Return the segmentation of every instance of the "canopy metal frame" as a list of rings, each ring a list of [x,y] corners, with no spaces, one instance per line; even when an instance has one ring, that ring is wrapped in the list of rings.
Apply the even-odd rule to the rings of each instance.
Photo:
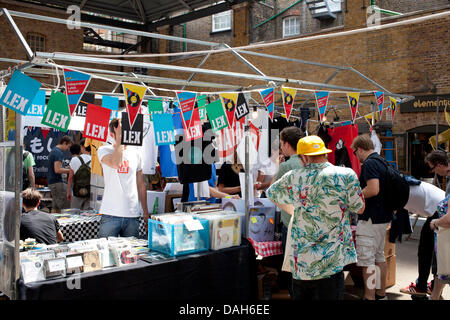
[[[97,28],[156,39],[195,44],[209,47],[211,50],[218,47],[225,47],[252,70],[254,74],[207,69],[201,68],[210,56],[209,52],[196,68],[164,64],[104,58],[99,58],[63,53],[33,52],[12,17],[18,17],[62,24],[66,24],[67,20],[51,17],[8,10],[4,8],[0,12],[0,17],[4,15],[24,49],[29,60],[19,64],[12,59],[4,59],[0,61],[16,63],[13,68],[0,72],[0,79],[7,77],[16,69],[26,71],[26,69],[36,72],[32,67],[46,65],[49,59],[53,60],[114,66],[135,67],[166,71],[191,73],[188,79],[180,83],[180,79],[160,78],[167,84],[187,86],[204,85],[204,83],[197,83],[192,80],[196,74],[208,75],[259,81],[267,83],[273,82],[277,85],[293,84],[323,89],[332,89],[356,92],[369,92],[373,90],[328,84],[340,71],[349,70],[370,83],[380,91],[392,97],[399,98],[402,102],[413,99],[413,96],[392,93],[368,77],[351,67],[338,66],[285,57],[239,49],[232,48],[224,44],[147,32],[85,22],[80,22],[80,27]],[[335,71],[325,82],[321,83],[296,79],[284,78],[266,75],[241,54],[271,59],[334,69]],[[17,284],[20,274],[19,247],[21,206],[20,202],[22,161],[23,140],[21,136],[21,114],[15,113],[15,171],[16,175],[15,188],[16,204],[14,221],[16,233],[15,238],[15,266],[11,273],[13,288],[8,292],[11,299],[19,299],[19,293],[17,289]],[[105,73],[113,77],[130,77],[126,80],[140,82],[149,82],[158,78],[139,74],[100,70],[92,68],[82,68],[87,72]],[[249,198],[249,168],[249,119],[246,115],[244,132],[245,150],[245,173],[246,177],[244,199]],[[249,203],[245,200],[246,222],[246,236],[248,235],[249,215]],[[222,87],[231,86],[227,84],[213,84]]]

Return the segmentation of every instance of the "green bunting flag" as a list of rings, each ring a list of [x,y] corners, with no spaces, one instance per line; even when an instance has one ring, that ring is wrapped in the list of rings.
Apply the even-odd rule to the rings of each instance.
[[[216,100],[206,106],[207,115],[208,115],[212,128],[213,131],[216,132],[223,129],[228,127],[228,123],[224,108],[220,100]]]
[[[68,128],[71,118],[70,114],[69,107],[66,95],[60,92],[52,91],[51,95],[49,100],[41,123],[45,125],[61,131],[66,132]]]
[[[163,102],[162,100],[148,100],[148,107],[149,111],[150,121],[153,121],[153,119],[152,115],[155,114],[162,114],[164,113]]]

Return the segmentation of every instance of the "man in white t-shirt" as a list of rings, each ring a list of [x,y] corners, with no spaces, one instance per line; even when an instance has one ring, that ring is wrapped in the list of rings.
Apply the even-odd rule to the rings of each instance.
[[[143,211],[143,217],[147,224],[149,216],[147,205],[147,196],[145,184],[143,177],[141,155],[135,147],[121,145],[121,125],[120,120],[116,118],[111,121],[109,125],[109,134],[114,140],[114,144],[102,146],[98,150],[98,157],[102,165],[103,170],[105,187],[100,212],[102,215],[98,234],[98,238],[107,237],[128,237],[132,236],[139,237],[139,220],[140,212],[139,201]]]
[[[78,171],[82,165],[82,161],[91,168],[91,163],[90,146],[85,147],[85,139],[82,139],[79,145],[75,144],[71,147],[72,158],[69,164],[69,168],[70,170],[68,178],[67,195],[67,200],[71,201],[71,208],[76,208],[84,210],[89,208],[90,202],[90,196],[89,189],[84,193],[77,195],[77,191],[72,192],[74,186],[76,182],[75,176]]]

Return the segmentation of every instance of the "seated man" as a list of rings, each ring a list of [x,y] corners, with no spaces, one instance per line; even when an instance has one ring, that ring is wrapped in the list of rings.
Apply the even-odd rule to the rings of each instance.
[[[26,212],[21,215],[20,234],[20,239],[24,240],[28,238],[34,238],[38,243],[51,244],[55,244],[64,240],[63,234],[60,230],[60,226],[57,220],[53,215],[37,210],[41,199],[41,195],[38,191],[28,188],[22,192],[23,206]]]

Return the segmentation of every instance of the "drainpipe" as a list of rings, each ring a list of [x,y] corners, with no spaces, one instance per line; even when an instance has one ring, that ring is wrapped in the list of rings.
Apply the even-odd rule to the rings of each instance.
[[[183,38],[186,38],[186,23],[184,23],[182,24],[183,30]],[[187,43],[185,42],[183,42],[183,51],[186,52],[187,50]]]
[[[262,22],[252,27],[254,29],[255,29],[268,22],[274,19],[282,14],[288,10],[302,1],[304,0],[298,0],[292,4],[278,13],[269,18]]]

